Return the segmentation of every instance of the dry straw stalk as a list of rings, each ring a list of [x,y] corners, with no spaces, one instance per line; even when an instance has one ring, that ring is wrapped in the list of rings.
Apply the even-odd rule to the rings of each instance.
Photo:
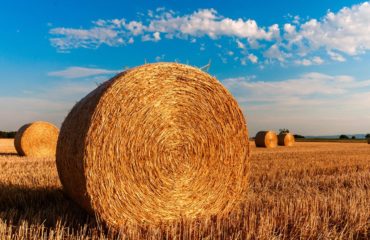
[[[28,124],[21,127],[18,131],[15,137],[14,141],[14,145],[19,155],[23,156],[36,157],[55,157],[57,141],[59,132],[58,128],[52,124],[47,122],[40,121]]]
[[[238,204],[247,187],[247,178],[249,149],[248,136],[245,119],[237,103],[227,90],[214,78],[198,69],[184,65],[172,63],[159,63],[145,65],[125,71],[100,86],[76,104],[63,123],[57,149],[57,162],[58,172],[65,191],[68,195],[83,207],[96,215],[111,227],[118,228],[127,222],[136,224],[144,221],[150,224],[158,224],[162,221],[171,221],[180,218],[209,217],[216,214],[220,216],[229,212]]]
[[[276,133],[272,131],[261,131],[256,134],[255,141],[256,147],[270,148],[274,148],[277,147],[278,143],[278,139]]]
[[[295,144],[295,140],[294,136],[290,133],[282,133],[278,135],[278,144],[281,146],[287,146],[289,147],[294,145]]]

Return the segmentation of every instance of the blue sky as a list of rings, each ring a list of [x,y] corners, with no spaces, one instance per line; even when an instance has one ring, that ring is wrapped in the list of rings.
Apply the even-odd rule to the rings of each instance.
[[[126,68],[140,65],[145,62],[176,61],[200,67],[211,61],[210,73],[219,79],[237,99],[246,115],[251,135],[262,129],[288,128],[294,132],[307,135],[320,135],[370,132],[370,3],[363,1],[232,1],[44,1],[1,1],[0,6],[0,25],[1,29],[0,48],[0,130],[15,130],[25,123],[37,120],[44,120],[52,122],[59,126],[72,106],[100,83]]]

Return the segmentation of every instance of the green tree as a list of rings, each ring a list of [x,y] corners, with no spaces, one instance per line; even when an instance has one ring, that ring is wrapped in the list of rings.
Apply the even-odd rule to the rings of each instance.
[[[294,137],[297,139],[303,139],[306,137],[302,136],[304,135],[294,134]]]
[[[348,139],[350,138],[346,135],[341,135],[340,134],[339,139]]]
[[[8,132],[0,131],[0,138],[14,138],[16,134],[16,132]]]
[[[283,128],[284,129],[279,129],[279,134],[290,133],[289,129]]]

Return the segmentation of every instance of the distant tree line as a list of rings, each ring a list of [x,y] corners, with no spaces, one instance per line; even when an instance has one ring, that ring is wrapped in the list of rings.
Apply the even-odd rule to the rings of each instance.
[[[294,139],[304,139],[305,137],[301,135],[297,134],[292,135],[296,138]]]
[[[343,134],[339,136],[339,139],[345,140],[350,139],[350,137],[346,135]]]
[[[290,133],[290,130],[286,128],[281,128],[283,129],[279,129],[279,134],[285,134]],[[296,138],[294,139],[303,139],[306,138],[302,135],[296,134],[292,135]]]
[[[339,139],[345,140],[348,139],[356,139],[356,136],[348,137],[350,136],[346,135],[343,134],[339,136]],[[366,134],[365,137],[365,139],[369,139],[370,138],[370,134]]]
[[[13,132],[12,130],[12,132],[8,132],[0,131],[0,138],[14,138],[17,132]]]

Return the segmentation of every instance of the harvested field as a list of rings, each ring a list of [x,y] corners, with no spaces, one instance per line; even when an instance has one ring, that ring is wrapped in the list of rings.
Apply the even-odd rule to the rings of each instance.
[[[124,226],[120,237],[131,239],[163,239],[176,237],[182,239],[194,238],[215,239],[296,239],[300,238],[311,239],[369,239],[370,235],[370,146],[366,143],[321,143],[299,142],[291,148],[278,147],[273,149],[255,148],[252,142],[251,172],[249,184],[250,191],[245,194],[245,205],[228,219],[212,219],[190,223],[185,220],[155,228],[146,227]],[[54,159],[36,159],[17,156],[11,140],[0,140],[0,239],[109,239],[117,236],[107,231],[91,217],[63,195],[57,173]]]
[[[3,157],[5,153],[6,154],[17,154],[14,144],[14,140],[12,139],[0,139],[0,157]]]

